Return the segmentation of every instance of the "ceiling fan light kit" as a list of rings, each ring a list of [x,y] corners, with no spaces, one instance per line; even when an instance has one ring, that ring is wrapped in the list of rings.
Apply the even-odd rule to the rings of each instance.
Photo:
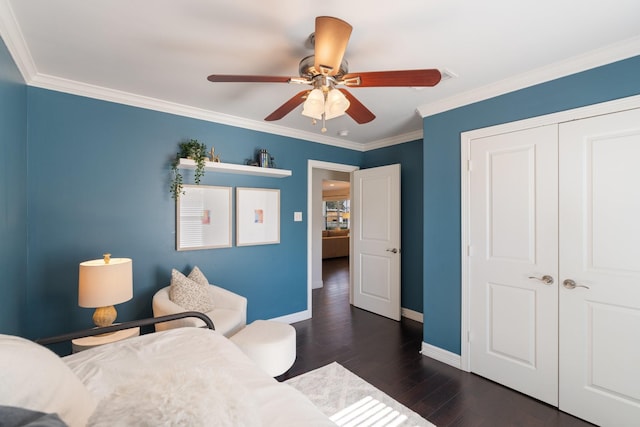
[[[326,132],[325,121],[331,119],[344,115],[346,111],[349,107],[350,103],[343,93],[331,86],[324,86],[320,88],[315,88],[307,94],[307,98],[303,105],[302,115],[309,117],[315,120],[311,123],[315,124],[318,119],[323,121],[322,133]]]
[[[315,21],[315,32],[310,38],[314,45],[314,55],[307,56],[300,61],[299,70],[300,77],[291,77],[248,75],[209,75],[208,80],[215,83],[221,82],[290,83],[309,85],[314,88],[299,92],[264,119],[268,122],[281,119],[303,103],[302,115],[312,118],[314,123],[318,120],[323,120],[322,132],[327,132],[323,122],[346,114],[360,124],[367,123],[375,119],[375,115],[369,110],[347,90],[336,86],[343,85],[350,88],[367,87],[428,87],[437,85],[442,77],[439,70],[433,69],[348,73],[348,62],[343,58],[353,27],[344,21],[337,18],[326,16],[318,16]]]
[[[350,104],[344,95],[338,90],[333,89],[328,92],[326,96],[325,111],[325,119],[327,120],[344,115]]]
[[[308,93],[307,98],[303,105],[303,109],[302,114],[308,117],[319,120],[322,118],[322,114],[324,114],[324,95],[321,89],[313,89]]]

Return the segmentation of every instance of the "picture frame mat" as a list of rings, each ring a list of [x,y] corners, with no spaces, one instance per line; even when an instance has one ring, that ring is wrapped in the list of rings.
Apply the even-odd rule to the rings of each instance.
[[[232,242],[232,187],[226,187],[195,185],[183,185],[183,191],[176,203],[176,250],[180,251],[232,247]]]
[[[236,190],[236,246],[242,246],[272,244],[276,244],[280,243],[280,189],[250,188],[238,187]]]

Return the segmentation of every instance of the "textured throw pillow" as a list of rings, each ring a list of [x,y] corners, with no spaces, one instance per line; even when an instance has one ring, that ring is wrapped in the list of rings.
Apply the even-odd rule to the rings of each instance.
[[[209,284],[208,280],[204,274],[202,272],[197,266],[195,266],[187,277],[192,280],[199,284],[204,286],[208,286]]]
[[[118,386],[111,394],[100,401],[96,410],[88,422],[89,427],[137,426],[147,427],[166,426],[178,426],[191,427],[196,426],[219,427],[260,427],[259,411],[252,393],[220,368],[196,368],[187,370],[169,366],[161,372],[147,373],[136,379]]]
[[[84,426],[96,406],[96,402],[84,385],[65,363],[54,353],[48,349],[24,338],[7,335],[0,335],[0,405],[17,407],[45,413],[55,413],[71,427]]]
[[[171,282],[169,290],[169,297],[171,301],[189,311],[196,311],[206,313],[210,311],[214,308],[208,287],[208,283],[203,285],[185,276],[174,268],[172,271]]]

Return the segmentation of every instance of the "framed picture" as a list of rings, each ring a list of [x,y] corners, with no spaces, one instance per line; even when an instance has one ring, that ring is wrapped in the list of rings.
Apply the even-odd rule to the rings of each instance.
[[[176,204],[176,249],[180,251],[217,248],[232,247],[231,230],[231,203],[232,191],[231,187],[222,187],[198,185],[183,185],[184,194],[181,194]]]
[[[243,188],[237,187],[236,192],[236,245],[241,246],[271,244],[275,244],[280,243],[280,189]]]

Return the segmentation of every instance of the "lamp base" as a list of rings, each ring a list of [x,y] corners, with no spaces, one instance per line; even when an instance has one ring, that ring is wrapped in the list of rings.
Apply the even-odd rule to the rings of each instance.
[[[95,309],[92,319],[93,317],[94,324],[98,327],[103,327],[112,325],[115,320],[117,316],[117,312],[114,306],[99,307]]]

